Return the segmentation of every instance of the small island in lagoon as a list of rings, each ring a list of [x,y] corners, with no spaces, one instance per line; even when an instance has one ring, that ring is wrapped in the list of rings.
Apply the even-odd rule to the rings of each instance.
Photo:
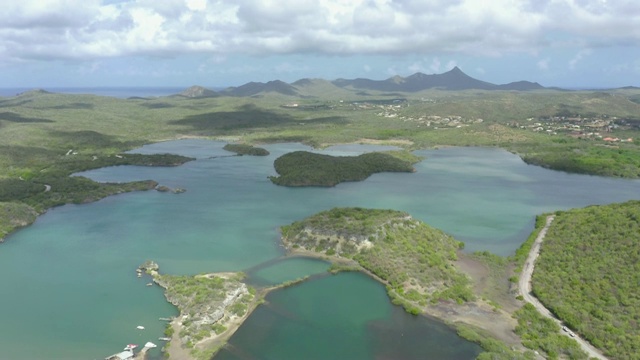
[[[256,147],[248,144],[232,143],[224,145],[223,149],[228,151],[233,152],[240,156],[244,155],[257,156],[266,156],[270,154],[266,149],[260,147]]]
[[[283,155],[274,161],[274,167],[279,176],[273,176],[269,178],[274,184],[293,187],[310,186],[318,186],[331,187],[343,182],[358,181],[364,180],[375,173],[386,172],[415,172],[413,165],[423,159],[407,151],[395,151],[366,153],[358,156],[333,156],[303,151],[296,151]]]

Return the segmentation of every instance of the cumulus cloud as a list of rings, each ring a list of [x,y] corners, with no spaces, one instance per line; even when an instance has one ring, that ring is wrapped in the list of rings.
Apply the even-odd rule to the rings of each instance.
[[[302,0],[137,0],[119,1],[109,0],[20,0],[4,4],[0,17],[0,61],[17,61],[45,59],[93,59],[132,55],[172,57],[187,53],[203,53],[222,56],[228,54],[275,54],[308,53],[342,55],[365,54],[415,54],[429,56],[448,54],[499,56],[516,52],[533,52],[555,44],[548,34],[561,34],[563,39],[582,41],[586,47],[637,44],[640,39],[640,3],[634,0],[605,1],[601,0],[491,0]],[[423,69],[438,73],[441,65],[436,60]]]
[[[550,60],[551,59],[547,57],[547,58],[539,60],[537,63],[537,65],[538,69],[542,70],[546,70],[545,71],[549,69]]]
[[[573,70],[575,69],[577,64],[585,57],[589,55],[592,51],[589,49],[584,49],[582,50],[581,50],[569,61],[568,66],[569,64],[569,69]]]

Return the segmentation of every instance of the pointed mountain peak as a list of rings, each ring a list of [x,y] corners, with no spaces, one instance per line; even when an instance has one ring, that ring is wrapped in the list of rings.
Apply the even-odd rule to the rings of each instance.
[[[462,74],[467,75],[457,66],[456,66],[447,72],[447,73],[452,74]]]

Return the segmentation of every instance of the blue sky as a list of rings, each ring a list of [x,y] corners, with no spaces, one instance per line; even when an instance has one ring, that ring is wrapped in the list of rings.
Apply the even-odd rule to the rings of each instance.
[[[498,84],[521,80],[535,81],[547,86],[576,87],[615,87],[640,84],[640,1],[633,0],[235,0],[19,0],[4,4],[0,19],[0,87],[192,86],[227,87],[254,81],[281,80],[291,82],[301,78],[358,78],[384,79],[396,75],[407,76],[419,71],[427,74],[442,73],[457,65],[470,76]]]

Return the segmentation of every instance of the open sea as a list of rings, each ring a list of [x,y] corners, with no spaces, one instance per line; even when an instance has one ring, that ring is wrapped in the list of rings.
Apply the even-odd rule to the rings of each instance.
[[[0,97],[11,97],[30,90],[41,89],[49,92],[67,94],[89,94],[119,98],[142,97],[160,97],[174,95],[179,93],[188,88],[188,85],[183,87],[53,87],[31,88],[0,88]],[[226,87],[206,87],[211,90],[220,91]]]

